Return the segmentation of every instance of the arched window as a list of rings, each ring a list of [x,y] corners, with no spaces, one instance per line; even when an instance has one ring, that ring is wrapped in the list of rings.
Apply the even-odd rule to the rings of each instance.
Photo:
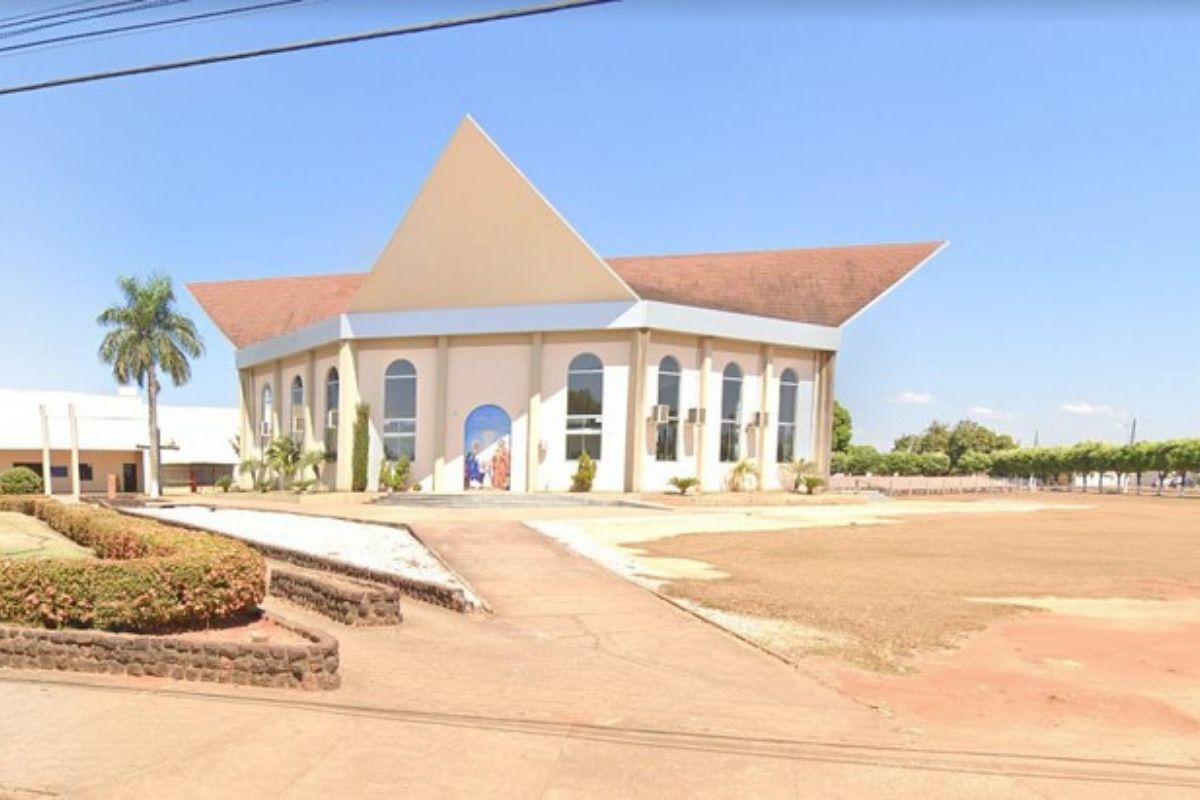
[[[603,397],[603,364],[596,355],[585,353],[577,356],[570,362],[568,372],[566,454],[567,460],[576,460],[584,451],[591,457],[598,460],[601,456]]]
[[[260,441],[264,449],[271,443],[273,436],[273,396],[271,384],[267,383],[262,388],[261,395],[259,425],[260,429]]]
[[[666,356],[660,362],[658,372],[657,404],[667,408],[667,420],[657,424],[656,461],[677,461],[680,398],[681,370],[678,360],[670,356]]]
[[[740,457],[740,434],[741,402],[743,371],[736,362],[730,362],[725,368],[723,374],[719,456],[721,462],[737,462]]]
[[[293,379],[290,390],[290,412],[291,420],[290,429],[291,437],[297,445],[302,444],[304,433],[304,410],[305,404],[303,379],[297,374]]]
[[[397,360],[389,365],[385,373],[384,394],[383,442],[386,459],[396,460],[405,455],[411,463],[415,458],[417,377],[415,368],[408,360]]]
[[[796,439],[797,429],[796,425],[799,383],[796,373],[789,368],[784,370],[780,378],[778,420],[777,463],[783,464],[792,462],[796,457]]]
[[[325,385],[325,408],[324,431],[325,450],[331,460],[337,457],[337,435],[339,415],[340,392],[339,375],[337,367],[331,367],[327,373]]]

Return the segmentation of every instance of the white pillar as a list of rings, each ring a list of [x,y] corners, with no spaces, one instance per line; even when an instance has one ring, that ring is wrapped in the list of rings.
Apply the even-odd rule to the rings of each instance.
[[[239,459],[246,460],[253,457],[256,442],[253,417],[253,373],[251,369],[247,368],[239,370],[238,390],[239,394]],[[251,488],[251,478],[248,472],[243,474],[239,464],[238,475],[239,486],[246,489]]]
[[[698,407],[706,420],[709,401],[709,387],[712,371],[712,339],[704,336],[700,341],[698,356],[699,360],[699,394]],[[695,451],[696,475],[702,491],[705,485],[704,479],[705,473],[707,426],[707,422],[696,425],[693,434],[695,438]]]
[[[72,499],[76,502],[80,501],[81,491],[79,469],[79,451],[77,418],[75,406],[72,402],[68,407],[68,412],[70,432],[70,475]]]
[[[435,379],[434,456],[432,472],[432,491],[437,492],[447,491],[448,483],[445,473],[448,431],[447,415],[449,354],[449,336],[437,336],[436,374]]]
[[[815,402],[814,415],[815,426],[814,435],[814,454],[818,473],[827,478],[830,473],[833,438],[834,376],[836,352],[829,351],[818,353],[817,358],[818,369],[814,383]]]
[[[40,407],[42,446],[42,463],[43,491],[48,498],[53,495],[52,486],[52,469],[50,451],[49,427],[46,407],[43,403]]]
[[[338,358],[339,388],[338,452],[335,487],[339,491],[351,491],[353,476],[353,430],[356,417],[356,408],[360,401],[359,386],[357,374],[357,348],[352,340],[342,340],[339,345]]]
[[[761,425],[756,429],[759,473],[758,490],[763,489],[769,467],[775,464],[774,454],[767,451],[769,438],[771,398],[770,389],[773,381],[774,359],[774,349],[772,345],[766,344],[762,346],[760,358],[760,399]]]
[[[533,492],[539,490],[540,445],[541,439],[541,421],[540,416],[543,363],[543,333],[536,332],[531,335],[529,374],[529,398],[527,418],[526,464],[526,492]]]
[[[315,377],[315,350],[309,350],[306,354],[306,363],[304,379],[303,406],[303,451],[321,450],[322,444],[317,438],[314,414],[316,392]]]
[[[647,418],[645,407],[645,392],[648,342],[650,335],[649,330],[643,329],[633,331],[630,348],[627,410],[627,418],[624,490],[630,492],[641,490],[641,486],[646,438]]]

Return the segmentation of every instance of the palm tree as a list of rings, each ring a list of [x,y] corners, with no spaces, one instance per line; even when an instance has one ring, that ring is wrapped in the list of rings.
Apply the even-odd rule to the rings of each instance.
[[[96,319],[99,324],[109,329],[98,350],[101,360],[112,367],[113,376],[122,386],[136,381],[139,387],[147,388],[150,462],[147,490],[151,498],[160,496],[160,443],[157,415],[157,403],[160,390],[159,371],[168,375],[176,387],[190,380],[191,371],[189,358],[196,358],[204,354],[204,346],[192,320],[175,310],[175,296],[170,278],[160,275],[152,275],[144,279],[122,276],[117,282],[122,294],[122,302],[105,309]]]

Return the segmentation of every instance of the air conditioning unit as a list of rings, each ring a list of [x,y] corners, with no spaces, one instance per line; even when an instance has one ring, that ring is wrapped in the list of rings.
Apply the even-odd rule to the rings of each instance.
[[[260,436],[264,438],[270,438],[272,434],[271,424],[270,421],[265,420],[260,423]]]
[[[670,422],[671,410],[669,405],[656,405],[651,408],[651,413],[650,418],[652,422],[661,424]]]
[[[751,427],[760,428],[766,428],[769,424],[769,412],[760,411],[754,413],[751,422]]]
[[[298,416],[292,418],[291,432],[295,435],[303,435],[304,431],[304,419]]]
[[[687,415],[687,423],[693,425],[703,425],[706,421],[706,408],[689,408]]]
[[[327,411],[326,418],[326,428],[332,429],[338,426],[338,409],[331,409]]]

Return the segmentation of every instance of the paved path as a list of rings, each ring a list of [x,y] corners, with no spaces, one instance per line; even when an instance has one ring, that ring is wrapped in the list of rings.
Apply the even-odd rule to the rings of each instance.
[[[0,670],[0,789],[36,789],[76,797],[662,797],[961,796],[1014,797],[1195,796],[1193,773],[1111,764],[892,749],[909,743],[882,717],[817,684],[797,671],[680,611],[512,521],[422,524],[415,528],[491,601],[494,615],[463,616],[410,602],[400,627],[355,630],[318,620],[341,639],[344,682],[341,691],[316,694]],[[272,601],[269,605],[300,621],[316,621],[306,612]]]

